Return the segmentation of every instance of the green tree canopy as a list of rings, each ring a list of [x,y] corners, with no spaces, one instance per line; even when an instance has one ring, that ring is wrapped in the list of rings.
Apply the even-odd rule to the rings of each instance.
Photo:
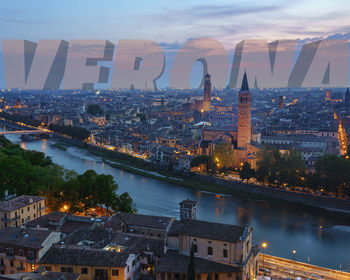
[[[249,181],[249,179],[253,178],[255,175],[255,171],[251,166],[249,162],[245,162],[240,170],[239,169],[239,174],[242,181],[245,180],[247,180],[247,184]]]
[[[221,169],[226,168],[231,168],[233,167],[235,163],[233,146],[229,143],[227,143],[223,142],[215,146],[214,151],[213,157],[213,161],[217,168]]]
[[[104,113],[104,112],[100,105],[98,104],[90,104],[87,108],[87,110],[86,110],[88,114],[95,115],[103,115]]]
[[[79,176],[75,171],[65,169],[59,165],[53,164],[50,158],[46,157],[44,153],[22,150],[19,145],[14,145],[1,135],[0,140],[0,153],[0,197],[4,194],[5,190],[8,190],[9,194],[26,195],[42,195],[48,198],[48,206],[54,211],[63,210],[73,212],[86,213],[89,208],[95,208],[98,206],[106,208],[107,214],[111,214],[111,211],[136,212],[136,208],[131,197],[126,193],[119,195],[117,194],[118,186],[111,175],[98,174],[93,170],[88,170]]]

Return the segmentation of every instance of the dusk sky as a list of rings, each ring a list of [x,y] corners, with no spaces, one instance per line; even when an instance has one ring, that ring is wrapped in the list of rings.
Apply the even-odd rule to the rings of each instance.
[[[236,43],[244,39],[299,39],[325,37],[338,33],[342,34],[350,32],[350,24],[349,17],[350,11],[349,2],[344,0],[327,1],[317,0],[309,0],[279,1],[275,0],[257,1],[248,0],[242,1],[206,1],[183,0],[171,1],[145,1],[141,0],[131,1],[56,0],[24,0],[20,1],[1,1],[0,20],[1,24],[0,39],[25,39],[35,41],[42,39],[107,39],[114,43],[119,39],[145,39],[154,40],[159,43],[165,51],[178,50],[189,38],[208,37],[215,38],[224,45],[228,52],[232,53]],[[0,56],[0,87],[4,86],[3,81],[3,71],[2,60]]]

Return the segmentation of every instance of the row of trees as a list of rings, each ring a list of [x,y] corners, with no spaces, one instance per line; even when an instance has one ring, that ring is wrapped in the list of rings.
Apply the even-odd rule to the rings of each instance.
[[[67,126],[55,124],[50,124],[49,127],[49,129],[58,133],[70,136],[71,137],[82,141],[88,138],[90,134],[89,131],[83,128],[72,126]]]
[[[112,211],[133,212],[137,211],[128,193],[117,195],[118,186],[111,175],[97,174],[94,170],[89,170],[80,175],[71,170],[67,170],[62,167],[52,163],[51,159],[47,157],[41,152],[23,150],[18,145],[14,145],[5,138],[0,136],[0,175],[0,191],[3,195],[6,189],[11,194],[15,193],[18,195],[42,195],[48,198],[48,206],[53,210],[65,210],[74,213],[86,213],[88,209],[100,206],[105,207],[109,215]]]
[[[288,187],[305,187],[329,193],[350,196],[350,161],[348,157],[339,157],[335,155],[324,155],[317,160],[316,165],[315,172],[307,173],[305,163],[300,152],[296,150],[290,150],[283,153],[276,149],[266,147],[259,152],[257,165],[254,170],[247,161],[238,170],[241,180],[249,182],[250,179],[254,178],[264,185],[275,187],[279,186]],[[203,171],[207,173],[211,172],[214,173],[218,170],[223,171],[231,169],[234,164],[234,158],[232,149],[230,144],[220,144],[214,150],[213,157],[209,157],[204,155],[194,158],[191,163],[191,167],[201,167]]]

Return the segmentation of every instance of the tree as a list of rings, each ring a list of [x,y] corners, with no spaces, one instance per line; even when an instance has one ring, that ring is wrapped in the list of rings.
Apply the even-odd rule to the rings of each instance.
[[[195,264],[194,248],[194,244],[192,242],[190,257],[190,261],[188,267],[188,280],[194,280],[196,279]]]
[[[240,170],[239,169],[239,174],[242,181],[245,180],[247,180],[247,184],[251,178],[254,177],[255,173],[254,169],[252,168],[249,162],[245,162]]]
[[[88,138],[90,134],[90,132],[86,129],[80,127],[72,126],[66,126],[54,124],[50,124],[49,127],[50,130],[63,134],[82,141]]]
[[[335,155],[324,155],[317,160],[316,167],[316,173],[317,181],[319,186],[325,188],[327,191],[337,193],[345,191],[349,188],[350,184],[350,161],[345,158],[341,158]]]
[[[114,211],[118,211],[126,213],[136,213],[137,210],[135,204],[134,204],[132,199],[129,194],[125,192],[125,193],[122,194],[116,197],[115,203],[111,206]]]
[[[111,175],[98,174],[93,170],[88,170],[79,176],[75,171],[65,169],[61,166],[52,163],[51,159],[47,157],[42,153],[34,151],[28,151],[21,149],[19,145],[14,145],[2,137],[0,137],[0,170],[0,195],[8,190],[9,194],[26,195],[41,195],[46,197],[48,201],[48,205],[52,211],[65,211],[73,213],[77,212],[86,214],[89,208],[96,208],[97,206],[106,207],[108,216],[110,213],[110,209],[114,211],[136,212],[136,207],[128,193],[117,195],[118,186]]]
[[[266,147],[259,152],[259,159],[257,163],[256,177],[260,182],[267,183],[271,185],[281,184],[292,185],[298,185],[305,176],[305,170],[306,168],[300,152],[295,150],[290,150],[283,153],[276,149],[272,149],[268,147]]]
[[[203,168],[208,174],[209,170],[210,164],[211,161],[209,156],[205,155],[201,155],[192,159],[190,165],[192,168],[195,167],[200,167],[204,166],[204,168]]]
[[[223,142],[217,145],[216,145],[214,149],[213,160],[217,168],[221,170],[224,168],[232,168],[234,165],[235,161],[234,156],[234,152],[232,144]]]
[[[104,113],[104,112],[101,107],[100,105],[96,104],[90,104],[87,109],[87,113],[93,115],[103,115]]]

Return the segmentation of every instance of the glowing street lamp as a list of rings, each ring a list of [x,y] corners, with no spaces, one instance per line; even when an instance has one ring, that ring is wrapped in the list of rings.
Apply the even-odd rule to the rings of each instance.
[[[295,263],[295,260],[296,250],[294,250],[292,251],[293,255],[293,260]]]

